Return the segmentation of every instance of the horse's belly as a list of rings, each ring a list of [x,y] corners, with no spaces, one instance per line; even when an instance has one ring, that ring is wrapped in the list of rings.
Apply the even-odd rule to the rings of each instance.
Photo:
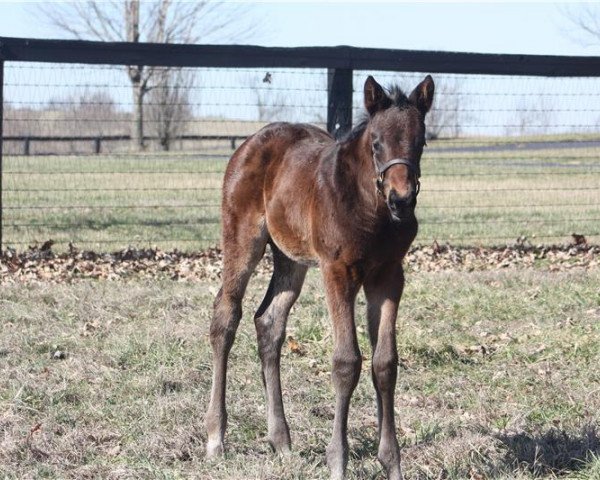
[[[317,266],[318,262],[316,258],[311,256],[305,252],[295,249],[286,248],[286,246],[279,243],[275,241],[275,243],[278,247],[287,257],[300,264],[308,266]]]
[[[272,240],[285,255],[296,262],[306,265],[313,266],[317,264],[317,257],[310,243],[310,233],[307,226],[291,225],[287,222],[267,215],[267,227]]]

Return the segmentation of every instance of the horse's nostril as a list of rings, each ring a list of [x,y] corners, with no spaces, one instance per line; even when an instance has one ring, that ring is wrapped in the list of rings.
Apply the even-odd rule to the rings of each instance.
[[[412,207],[414,203],[414,195],[410,194],[405,196],[400,196],[395,190],[391,190],[388,199],[388,203],[391,208],[398,211],[406,209]]]

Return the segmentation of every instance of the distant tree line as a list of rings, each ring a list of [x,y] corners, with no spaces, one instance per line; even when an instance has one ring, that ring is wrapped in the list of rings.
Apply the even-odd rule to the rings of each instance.
[[[56,28],[74,38],[107,41],[114,41],[166,43],[196,43],[200,42],[242,40],[255,31],[255,25],[244,4],[230,4],[220,1],[198,0],[191,2],[168,0],[116,0],[112,1],[89,0],[74,2],[50,2],[41,7],[44,14]],[[185,87],[194,84],[194,76],[191,70],[174,67],[153,67],[141,65],[129,65],[124,68],[131,85],[134,109],[131,118],[132,147],[137,150],[145,150],[145,115],[149,116],[156,127],[162,149],[169,150],[172,141],[180,132],[182,123],[189,114]],[[153,107],[147,112],[145,106],[148,96]]]

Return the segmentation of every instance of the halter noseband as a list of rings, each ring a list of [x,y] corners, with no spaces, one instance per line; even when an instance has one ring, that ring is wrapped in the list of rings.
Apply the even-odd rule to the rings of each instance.
[[[420,190],[420,169],[414,165],[411,161],[401,158],[396,158],[384,163],[380,168],[375,161],[375,167],[377,171],[378,175],[376,181],[376,186],[377,192],[383,196],[385,196],[383,190],[383,184],[385,172],[393,166],[398,165],[405,165],[408,169],[414,176],[416,181],[415,186],[416,191],[415,193],[415,197],[417,196]]]

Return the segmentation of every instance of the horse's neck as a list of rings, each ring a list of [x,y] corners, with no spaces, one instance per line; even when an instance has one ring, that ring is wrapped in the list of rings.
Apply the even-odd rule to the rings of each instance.
[[[345,179],[353,181],[356,198],[353,199],[353,206],[356,211],[362,213],[371,220],[375,220],[381,213],[381,206],[382,198],[377,192],[375,183],[376,177],[375,169],[371,151],[371,145],[369,139],[370,134],[367,129],[362,135],[345,145],[343,164],[339,166],[350,171],[343,172]]]

